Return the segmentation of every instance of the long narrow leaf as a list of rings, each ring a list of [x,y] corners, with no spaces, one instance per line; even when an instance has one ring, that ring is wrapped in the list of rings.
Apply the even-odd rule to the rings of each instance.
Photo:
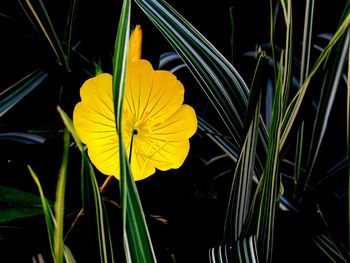
[[[306,93],[309,88],[309,83],[320,67],[327,58],[335,45],[348,28],[350,24],[350,14],[347,15],[340,26],[326,47],[318,58],[308,76],[303,83],[300,89],[291,102],[288,107],[284,116],[283,117],[282,127],[281,148],[285,145],[286,140],[292,128],[295,123],[296,118],[299,113],[301,105],[305,98]]]
[[[265,58],[264,54],[260,53],[257,63],[252,85],[251,94],[249,102],[248,113],[251,111],[250,108],[254,109],[254,113],[251,118],[249,113],[247,118],[249,126],[245,140],[236,166],[231,188],[225,221],[224,232],[224,240],[230,241],[235,241],[239,239],[250,207],[250,199],[253,176],[254,172],[257,142],[259,130],[259,126],[261,102],[261,87],[257,84],[262,70],[265,63],[261,63]]]
[[[259,260],[256,241],[256,240],[255,236],[250,236],[241,239],[237,241],[234,247],[235,258],[235,262],[259,263]]]
[[[344,249],[340,250],[338,244],[336,244],[332,238],[325,234],[318,234],[320,235],[316,235],[312,240],[317,246],[327,257],[331,262],[344,263],[349,262],[350,258],[350,256],[349,252]]]
[[[71,0],[70,3],[69,11],[67,19],[66,26],[65,36],[67,44],[67,61],[70,61],[70,59],[72,48],[73,29],[75,24],[77,10],[78,0]]]
[[[37,186],[39,191],[47,229],[52,255],[55,262],[63,262],[63,256],[66,263],[74,263],[76,262],[69,248],[64,244],[63,235],[63,214],[62,204],[64,197],[65,186],[64,178],[65,176],[63,171],[66,165],[63,159],[62,167],[62,171],[60,177],[57,188],[58,192],[58,196],[56,196],[55,208],[62,209],[62,211],[58,211],[58,214],[54,216],[52,210],[48,201],[45,196],[39,180],[37,176],[33,170],[29,165],[27,166],[30,173]],[[62,222],[57,223],[56,219],[58,219]],[[66,147],[68,150],[68,142]],[[61,217],[60,219],[57,217]]]
[[[122,133],[123,113],[123,105],[126,70],[127,66],[128,45],[130,25],[130,11],[131,5],[130,0],[124,0],[118,28],[115,45],[113,68],[113,93],[115,114],[116,126],[119,142],[120,179],[120,190],[122,207],[124,239],[124,246],[127,262],[156,262],[156,258],[154,253],[152,244],[136,186],[131,172],[128,158],[125,150]]]
[[[324,136],[327,128],[330,115],[335,99],[336,93],[338,89],[346,58],[350,41],[350,33],[348,33],[343,46],[342,51],[339,57],[336,61],[334,70],[334,74],[330,75],[335,77],[331,79],[329,85],[326,81],[321,94],[321,98],[318,106],[316,118],[313,129],[313,135],[311,139],[310,148],[307,165],[308,167],[307,180],[309,179],[313,171],[314,166],[317,158],[319,154],[319,150],[323,141]],[[308,185],[306,181],[304,188]]]
[[[202,132],[221,149],[232,161],[236,163],[238,159],[239,155],[239,151],[226,136],[220,134],[218,130],[207,122],[207,121],[199,116],[197,116],[198,124],[198,130]]]
[[[301,62],[300,79],[300,83],[303,83],[309,73],[310,58],[311,48],[311,43],[313,28],[314,0],[307,0],[306,2],[304,24],[303,38],[302,55]],[[301,162],[303,155],[304,131],[304,122],[302,122],[299,129],[297,133],[296,144],[295,157],[294,176],[293,174],[294,184],[294,196],[297,197],[298,193],[299,183],[301,172]]]
[[[19,102],[27,95],[40,85],[48,76],[47,72],[41,71],[34,71],[24,77],[23,78],[6,89],[0,92],[0,118],[2,116]]]
[[[275,217],[276,209],[279,199],[280,182],[279,167],[279,158],[281,127],[282,111],[283,104],[282,100],[283,93],[282,78],[282,74],[280,69],[278,76],[273,104],[271,123],[269,131],[269,139],[267,159],[263,175],[259,183],[260,184],[259,188],[261,191],[261,200],[258,214],[257,235],[257,241],[259,256],[262,261],[267,263],[272,261],[272,257],[274,237]]]
[[[243,139],[242,137],[243,121],[247,106],[249,92],[247,86],[239,74],[227,60],[189,23],[169,5],[163,0],[158,1],[154,0],[135,0],[135,1],[162,33],[182,58],[210,100],[230,132],[236,147],[240,147]]]
[[[349,83],[350,77],[350,46],[349,44],[348,51],[348,65],[347,80],[348,78],[347,85],[347,111],[346,118],[347,146],[347,155],[348,173],[348,193],[350,193],[350,144],[350,81]],[[350,194],[348,194],[348,236],[349,248],[350,246]]]
[[[16,219],[30,217],[43,214],[43,209],[42,209],[40,196],[27,192],[21,190],[0,185],[1,201],[0,212],[1,216],[0,219],[0,223],[8,222]]]
[[[42,1],[43,0],[36,0],[35,4],[30,0],[25,0],[27,7],[34,19],[30,18],[29,13],[21,2],[22,0],[18,0],[24,10],[33,24],[35,23],[32,21],[35,21],[44,35],[52,49],[57,59],[59,64],[64,66],[67,71],[70,71],[69,62],[65,53],[64,53],[62,45],[60,41],[52,23],[49,15]]]
[[[35,134],[18,132],[9,132],[5,133],[0,133],[0,140],[4,140],[17,142],[25,144],[42,144],[44,143],[46,139],[43,137]]]
[[[282,0],[281,2],[280,0],[284,13],[284,18],[286,26],[286,30],[285,47],[284,52],[285,56],[284,60],[284,64],[283,71],[284,69],[283,78],[283,107],[286,107],[288,102],[289,94],[291,83],[291,71],[293,58],[292,55],[292,5],[291,0]]]
[[[62,263],[64,256],[64,237],[63,233],[64,229],[64,219],[65,203],[64,205],[65,197],[66,182],[67,172],[68,159],[69,145],[69,133],[65,129],[64,136],[64,141],[63,158],[59,173],[58,181],[57,186],[56,192],[55,213],[56,228],[55,235],[55,245],[54,247],[55,263]]]
[[[245,141],[236,167],[230,194],[228,207],[226,216],[224,232],[225,236],[230,236],[229,240],[238,240],[243,228],[250,206],[250,198],[253,175],[254,166],[259,123],[260,99],[256,109],[256,114],[248,131],[248,133]]]
[[[209,249],[209,262],[212,263],[243,263],[241,262],[248,263],[259,263],[259,259],[257,251],[256,239],[255,236],[250,236],[239,239],[235,242],[233,246],[226,243],[217,247]]]
[[[94,170],[84,150],[84,147],[75,129],[72,121],[66,113],[58,106],[57,109],[67,129],[72,136],[82,155],[82,165],[81,172],[83,180],[87,182],[86,186],[89,190],[91,186],[95,209],[96,225],[97,235],[99,244],[99,248],[100,262],[110,262],[109,259],[113,260],[113,252],[111,247],[108,248],[107,243],[111,244],[111,239],[105,240],[110,237],[109,233],[106,238],[105,222],[102,199],[100,194],[99,189],[98,183],[95,176]],[[82,189],[83,192],[86,189]]]
[[[46,225],[50,244],[51,251],[53,256],[54,256],[54,249],[53,249],[55,241],[54,242],[55,236],[55,220],[49,203],[44,194],[44,192],[41,186],[41,184],[36,174],[32,168],[28,165],[28,169],[32,177],[38,188],[42,204],[43,212],[44,212],[45,220]]]
[[[217,247],[212,247],[214,248],[209,249],[209,262],[212,263],[227,263],[232,262],[233,258],[233,251],[232,247],[228,244],[224,244]]]

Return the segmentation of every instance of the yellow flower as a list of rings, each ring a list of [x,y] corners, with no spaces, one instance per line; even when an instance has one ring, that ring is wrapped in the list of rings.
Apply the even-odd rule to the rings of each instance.
[[[122,131],[127,154],[130,158],[131,169],[135,180],[141,180],[153,174],[156,168],[163,171],[180,167],[188,155],[189,149],[189,139],[196,132],[197,126],[196,114],[193,108],[183,103],[184,97],[184,87],[170,71],[154,70],[147,60],[136,59],[128,63],[125,86],[124,105]],[[103,173],[107,175],[112,175],[119,178],[118,137],[116,131],[112,90],[112,75],[104,73],[86,81],[80,89],[81,101],[75,107],[73,117],[74,124],[81,139],[87,146],[89,156],[94,165]]]

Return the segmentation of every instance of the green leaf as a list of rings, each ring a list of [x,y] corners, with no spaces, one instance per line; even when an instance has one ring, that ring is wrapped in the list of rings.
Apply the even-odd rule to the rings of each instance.
[[[64,253],[64,237],[63,233],[64,229],[64,219],[65,203],[64,205],[65,197],[66,182],[67,172],[68,159],[69,145],[69,134],[67,130],[65,130],[64,134],[64,138],[63,145],[64,143],[63,152],[63,158],[59,173],[57,187],[56,191],[55,212],[56,229],[55,234],[55,245],[54,247],[55,263],[63,263]]]
[[[130,32],[130,0],[124,0],[117,33],[115,44],[113,67],[113,93],[116,125],[116,129],[118,133],[119,145],[120,177],[120,185],[121,203],[123,218],[124,246],[127,262],[156,262],[156,260],[141,203],[135,183],[130,169],[128,157],[126,155],[122,134],[122,128],[124,89],[125,78],[127,65],[128,43]]]
[[[297,116],[300,112],[301,105],[305,98],[306,93],[309,89],[309,83],[323,63],[325,62],[331,52],[333,48],[339,40],[344,34],[348,28],[350,24],[350,12],[345,18],[332,38],[325,49],[321,53],[307,77],[300,87],[300,89],[291,102],[288,107],[283,117],[282,128],[281,147],[284,147],[288,136],[290,133],[295,123]]]
[[[175,10],[163,0],[134,0],[165,37],[168,41],[182,58],[219,115],[224,124],[227,128],[235,149],[241,149],[244,137],[244,120],[247,110],[249,91],[247,85],[237,71],[223,55],[199,32]],[[259,149],[257,165],[257,176],[260,177],[262,168],[259,165],[266,154],[267,136],[266,126],[260,120],[259,133]]]
[[[239,155],[239,151],[226,136],[222,135],[217,129],[210,124],[203,118],[199,116],[197,116],[198,124],[198,131],[200,131],[204,133],[208,139],[209,139],[215,143],[232,161],[236,163]]]
[[[264,168],[264,172],[259,183],[258,191],[260,191],[261,195],[258,214],[257,233],[257,243],[260,261],[268,263],[272,261],[272,257],[274,237],[275,217],[276,209],[278,205],[280,186],[279,164],[280,158],[280,147],[281,125],[283,106],[283,94],[282,73],[280,68],[276,84],[276,88],[273,103],[271,123],[269,131],[269,138],[267,160]]]
[[[70,61],[71,53],[72,49],[72,45],[73,31],[76,19],[77,12],[78,10],[77,5],[78,7],[78,0],[71,0],[70,2],[69,11],[66,24],[65,37],[67,44],[67,61]]]
[[[349,159],[350,153],[350,81],[349,83],[350,77],[350,45],[348,48],[348,60],[347,85],[347,98],[346,125],[347,145],[347,152],[348,176],[348,193],[350,193],[350,157]],[[350,194],[348,194],[348,241],[350,245]]]
[[[256,238],[255,236],[248,236],[239,239],[232,245],[225,243],[217,247],[212,247],[214,248],[209,249],[209,262],[218,263],[259,263],[259,259],[257,251]]]
[[[38,26],[51,47],[57,59],[59,64],[64,66],[67,71],[70,71],[69,62],[66,55],[64,51],[60,40],[53,25],[49,15],[42,1],[43,0],[33,0],[35,1],[27,0],[18,0],[18,1],[26,14],[35,28],[37,29],[36,25]],[[25,1],[25,5],[21,2]]]
[[[53,213],[48,201],[45,196],[41,185],[39,179],[35,173],[29,165],[28,167],[29,171],[38,188],[40,195],[42,207],[45,216],[45,220],[47,228],[51,251],[55,263],[63,263],[63,258],[68,263],[74,263],[75,260],[70,250],[64,243],[64,237],[63,233],[64,229],[64,201],[66,185],[66,178],[68,158],[69,142],[69,133],[65,130],[64,137],[63,158],[62,163],[60,169],[58,181],[56,191],[56,198],[54,206],[55,208],[55,216]]]
[[[350,34],[348,30],[346,38],[342,46],[342,50],[336,56],[335,62],[329,72],[325,76],[324,82],[322,87],[320,100],[317,108],[317,112],[313,128],[313,132],[311,138],[309,146],[309,153],[307,161],[307,170],[306,181],[304,187],[304,191],[307,186],[308,181],[312,174],[323,140],[327,129],[330,116],[333,105],[335,102],[335,97],[337,93],[341,78],[343,74],[343,69],[346,63],[347,54],[349,46],[350,40]]]
[[[43,209],[42,209],[40,196],[27,192],[12,188],[0,185],[1,200],[0,203],[1,204],[0,211],[1,216],[0,219],[0,223],[2,223],[21,218],[29,217],[38,215],[43,214]],[[49,201],[49,205],[53,206],[53,203]]]
[[[95,174],[94,169],[87,156],[84,150],[84,147],[75,129],[72,121],[68,115],[58,106],[57,109],[62,119],[65,126],[72,136],[82,156],[81,177],[83,182],[82,186],[83,204],[85,204],[89,196],[84,193],[90,193],[90,188],[92,191],[92,193],[95,210],[96,224],[96,228],[99,246],[100,262],[114,262],[114,258],[113,253],[112,246],[108,246],[107,244],[111,244],[111,238],[108,227],[105,226],[105,219],[102,199],[101,196]]]
[[[0,118],[2,116],[19,102],[27,95],[40,85],[48,76],[48,73],[41,71],[34,71],[24,77],[20,80],[1,92],[0,93]]]
[[[235,257],[234,262],[245,262],[250,263],[250,262],[254,263],[258,263],[259,261],[258,253],[257,249],[256,238],[255,236],[249,236],[240,239],[234,244],[234,248]]]
[[[333,239],[329,234],[317,234],[316,236],[312,238],[312,240],[315,244],[325,255],[330,261],[331,262],[341,262],[345,263],[350,261],[350,256],[349,251],[340,244]]]
[[[135,0],[135,1],[180,55],[217,111],[223,122],[233,138],[235,147],[241,147],[242,141],[243,120],[247,107],[249,91],[246,84],[236,70],[213,45],[189,23],[169,5],[165,1],[145,0]]]
[[[314,14],[314,0],[307,0],[306,2],[304,22],[303,40],[302,53],[301,63],[300,78],[300,83],[303,83],[307,77],[309,73],[310,62],[311,46],[312,35]],[[295,146],[296,147],[295,152],[295,161],[293,178],[294,184],[294,197],[297,197],[298,193],[298,188],[300,187],[300,183],[299,183],[301,175],[301,171],[303,155],[304,133],[304,122],[302,122],[298,131],[297,134]]]
[[[286,107],[289,100],[289,92],[291,84],[291,73],[293,57],[292,54],[292,13],[291,0],[286,0],[288,1],[280,1],[281,3],[282,8],[284,12],[284,15],[286,27],[286,34],[285,38],[284,57],[283,77],[282,81],[283,89],[283,110],[285,106]]]
[[[255,164],[256,151],[259,128],[261,101],[261,90],[258,85],[260,73],[266,63],[262,63],[262,61],[267,62],[264,53],[260,53],[257,64],[253,80],[252,90],[249,102],[248,113],[253,111],[253,114],[248,114],[247,123],[248,121],[247,128],[246,137],[236,166],[231,188],[225,221],[224,230],[224,240],[229,241],[237,241],[241,235],[250,207],[251,190]]]
[[[15,142],[26,144],[42,144],[44,143],[46,139],[43,137],[35,134],[18,132],[9,132],[5,133],[0,133],[0,140],[14,141]]]
[[[55,219],[51,208],[48,201],[45,196],[42,188],[39,179],[33,169],[28,165],[28,169],[32,177],[38,188],[40,195],[42,207],[42,209],[44,213],[47,230],[52,254],[54,257],[54,253],[55,235]]]

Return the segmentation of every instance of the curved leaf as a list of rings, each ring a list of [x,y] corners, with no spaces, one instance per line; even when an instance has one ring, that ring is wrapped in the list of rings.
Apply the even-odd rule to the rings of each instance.
[[[0,118],[8,111],[13,107],[27,95],[36,88],[48,77],[48,73],[41,71],[33,71],[14,84],[9,87],[0,93]]]
[[[119,145],[120,175],[120,187],[121,203],[123,218],[123,228],[124,246],[127,262],[156,262],[156,258],[153,250],[153,246],[151,241],[142,207],[134,179],[133,178],[129,163],[129,160],[125,150],[122,133],[123,105],[125,81],[127,61],[129,37],[130,25],[130,13],[131,5],[130,0],[124,0],[117,33],[115,44],[113,67],[113,89],[114,109],[116,124],[116,129],[118,133]]]

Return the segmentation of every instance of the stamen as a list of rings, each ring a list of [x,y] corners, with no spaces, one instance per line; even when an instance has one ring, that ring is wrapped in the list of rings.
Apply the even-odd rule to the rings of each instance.
[[[131,140],[130,145],[129,161],[129,163],[131,163],[131,159],[133,147],[133,140],[134,136],[138,134],[138,133],[137,129],[133,129],[132,132]]]

